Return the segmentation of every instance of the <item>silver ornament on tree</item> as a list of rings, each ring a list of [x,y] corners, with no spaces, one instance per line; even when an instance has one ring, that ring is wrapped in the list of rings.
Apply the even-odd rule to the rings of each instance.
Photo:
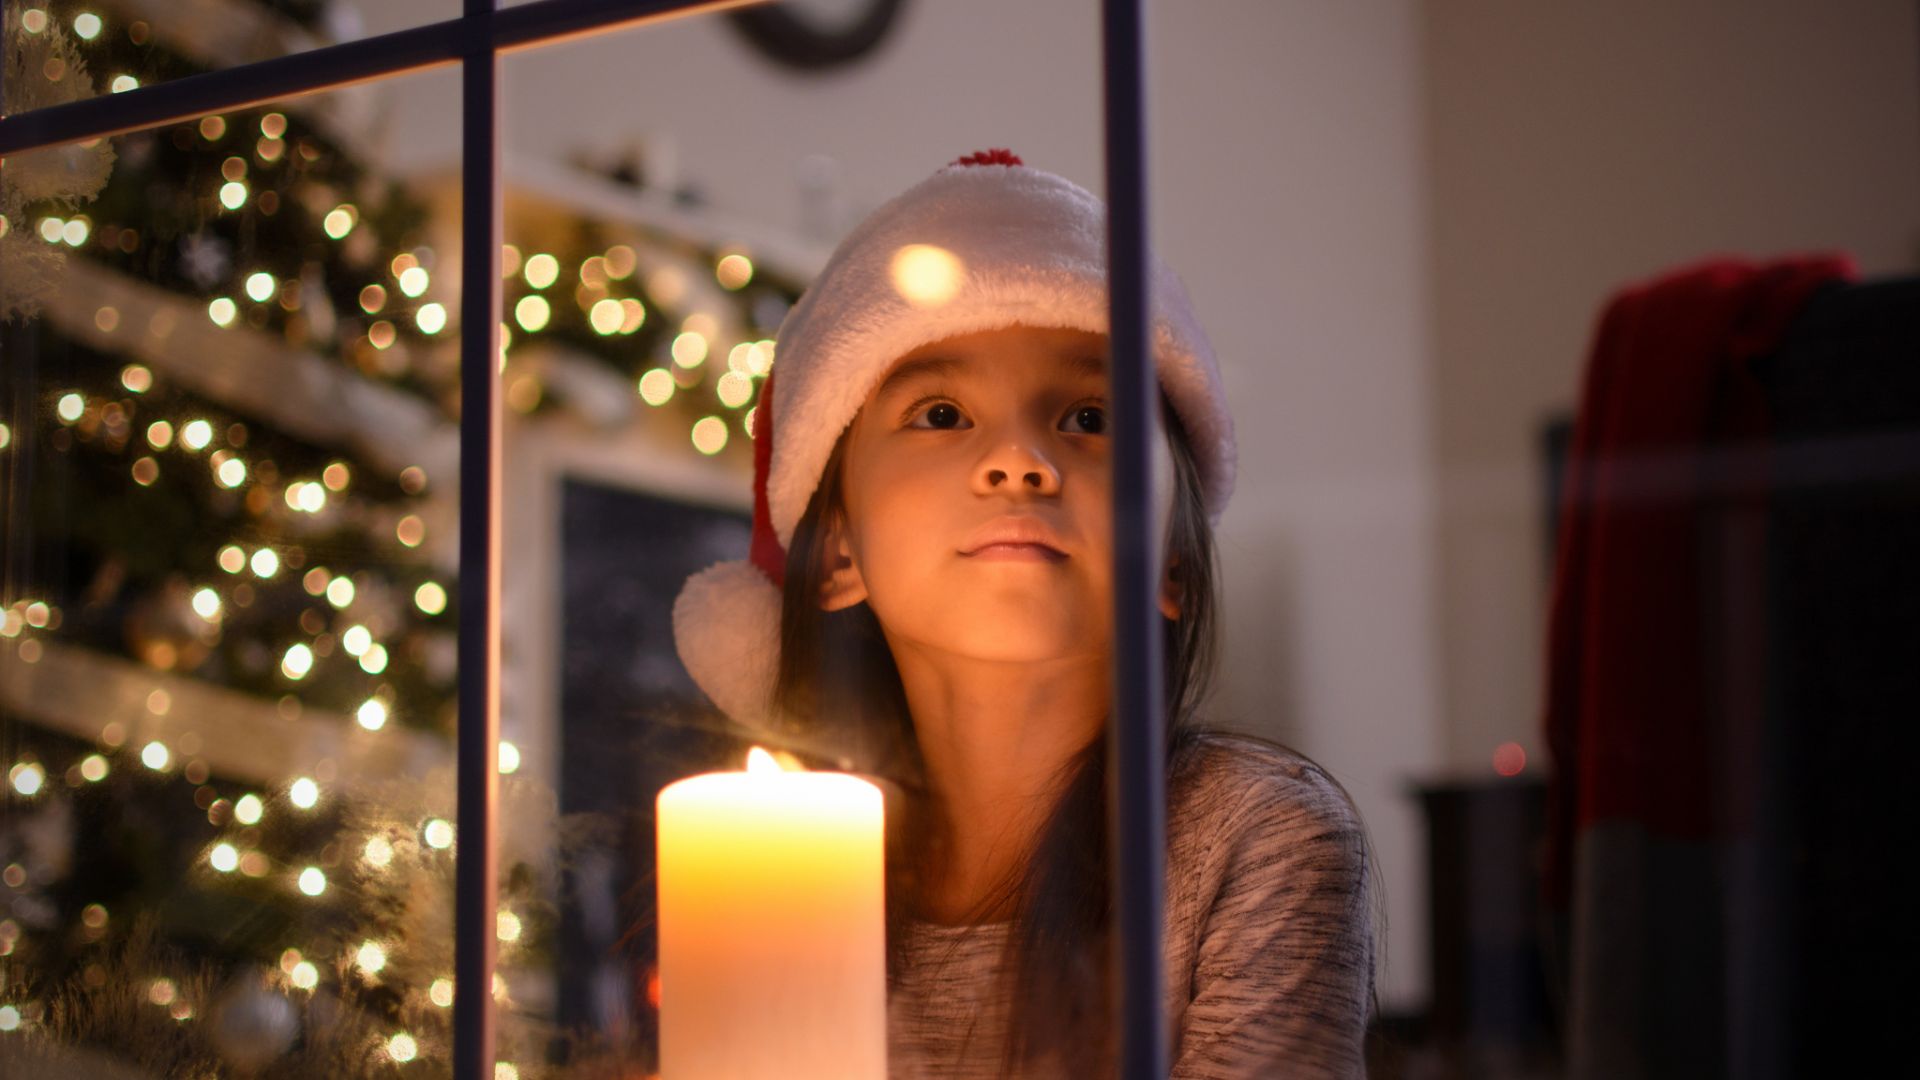
[[[286,1054],[300,1033],[299,1010],[284,996],[269,986],[260,972],[253,972],[236,977],[223,991],[209,1019],[208,1038],[224,1061],[244,1074],[256,1074]]]

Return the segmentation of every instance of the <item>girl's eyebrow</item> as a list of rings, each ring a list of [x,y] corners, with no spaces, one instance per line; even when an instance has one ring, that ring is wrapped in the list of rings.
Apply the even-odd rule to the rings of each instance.
[[[968,367],[960,358],[943,356],[926,356],[903,361],[885,377],[875,393],[875,400],[882,399],[916,379],[950,377]],[[1108,379],[1108,363],[1104,357],[1083,353],[1064,354],[1062,360],[1071,376]]]
[[[1095,377],[1105,380],[1108,376],[1108,363],[1104,357],[1081,353],[1077,353],[1066,358],[1068,369],[1074,375]]]
[[[875,399],[883,398],[911,381],[921,378],[950,376],[964,368],[964,363],[955,357],[924,357],[903,361],[887,375],[876,392]]]

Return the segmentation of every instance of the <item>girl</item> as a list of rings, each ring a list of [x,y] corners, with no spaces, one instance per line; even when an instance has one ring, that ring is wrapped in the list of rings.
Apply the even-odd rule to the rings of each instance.
[[[755,531],[751,561],[715,564],[690,578],[674,607],[676,644],[689,672],[722,710],[777,742],[887,782],[889,1065],[894,1078],[1112,1075],[1113,1061],[1105,777],[1112,613],[1104,207],[1087,191],[998,149],[955,161],[879,209],[850,233],[783,323],[756,419]],[[1214,523],[1232,490],[1233,428],[1213,355],[1171,270],[1154,267],[1155,351],[1165,443],[1156,447],[1155,562],[1165,569],[1158,604],[1165,630],[1168,797],[1165,994],[1175,1079],[1364,1075],[1363,1040],[1375,1001],[1375,899],[1363,826],[1343,787],[1308,759],[1275,743],[1202,727],[1200,714],[1216,659]]]

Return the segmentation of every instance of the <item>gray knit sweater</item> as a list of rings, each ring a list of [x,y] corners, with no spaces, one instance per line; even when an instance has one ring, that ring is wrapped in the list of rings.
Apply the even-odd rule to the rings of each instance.
[[[1173,1028],[1171,1080],[1365,1076],[1362,1043],[1369,1016],[1376,949],[1368,866],[1361,823],[1343,794],[1316,765],[1256,740],[1220,733],[1205,736],[1194,766],[1176,778],[1169,793],[1165,919],[1166,1009]],[[999,1080],[1007,1006],[996,979],[1010,922],[957,926],[915,921],[906,936],[907,971],[890,996],[889,1048],[891,1080]]]

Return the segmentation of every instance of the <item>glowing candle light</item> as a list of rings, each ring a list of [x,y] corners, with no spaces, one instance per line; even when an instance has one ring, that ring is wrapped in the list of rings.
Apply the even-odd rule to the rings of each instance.
[[[661,1075],[674,1076],[882,1079],[887,1075],[883,906],[883,795],[877,786],[852,774],[783,770],[767,752],[754,748],[746,771],[709,773],[674,782],[657,799]]]

